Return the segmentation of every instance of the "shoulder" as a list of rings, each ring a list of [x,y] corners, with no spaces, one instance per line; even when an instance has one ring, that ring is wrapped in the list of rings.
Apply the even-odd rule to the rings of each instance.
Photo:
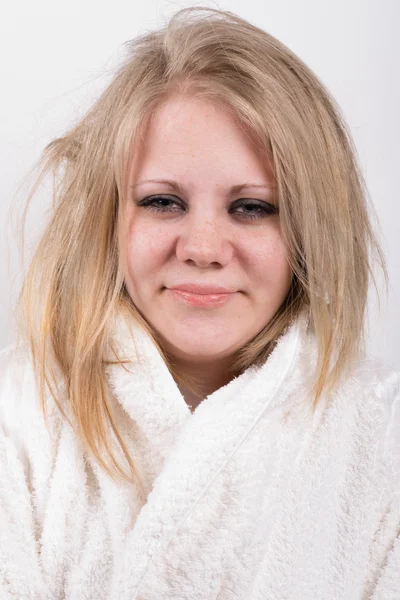
[[[400,371],[389,365],[382,359],[371,355],[367,355],[356,363],[354,371],[354,379],[360,390],[365,398],[370,397],[375,404],[386,416],[388,420],[388,425],[393,425],[396,418],[399,426],[400,392]]]
[[[375,434],[378,447],[377,457],[381,456],[390,476],[394,478],[396,492],[400,497],[400,371],[387,364],[384,360],[371,355],[367,355],[357,363],[354,373],[355,389],[357,392],[357,398],[355,398],[358,408],[358,412],[364,416],[364,423],[368,422]]]
[[[25,374],[33,369],[32,361],[29,350],[28,343],[24,342],[18,345],[14,342],[0,350],[0,377],[1,375],[0,383],[8,376]]]
[[[400,387],[400,371],[391,366],[381,358],[368,354],[367,354],[356,362],[354,372],[360,382],[364,382],[365,386],[373,386],[380,390],[382,386],[393,388],[393,391],[399,391]]]
[[[30,360],[27,345],[18,345],[14,343],[7,346],[0,351],[0,461],[4,477],[8,465],[14,475],[22,465],[26,475],[29,471],[29,464],[27,442],[32,426],[37,418],[32,412],[34,393],[35,388],[33,366]]]
[[[0,351],[0,426],[1,434],[6,436],[16,447],[27,450],[32,439],[39,437],[43,439],[43,435],[47,437],[47,428],[40,400],[35,374],[35,370],[28,343],[12,343]],[[58,412],[52,402],[48,402],[49,396],[46,390],[45,395],[48,423],[54,431],[58,430],[60,419]]]
[[[35,378],[33,365],[28,348],[27,343],[18,345],[14,343],[7,346],[0,351],[0,418],[3,422],[13,414],[19,412],[23,403],[25,408],[28,400],[33,398],[35,394]]]

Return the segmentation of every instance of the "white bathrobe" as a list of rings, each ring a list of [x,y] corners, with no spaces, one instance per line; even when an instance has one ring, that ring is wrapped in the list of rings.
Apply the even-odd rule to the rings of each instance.
[[[130,340],[122,316],[115,321],[115,338],[131,361],[129,372],[119,365],[107,366],[110,395],[119,425],[136,465],[140,466],[147,490],[143,498],[134,485],[116,484],[83,452],[80,442],[53,406],[49,413],[52,436],[47,433],[38,404],[31,364],[25,349],[15,353],[13,345],[2,351],[0,363],[0,599],[83,600],[400,600],[400,376],[376,358],[364,357],[357,363],[354,375],[336,393],[322,399],[315,415],[310,411],[309,376],[316,361],[315,339],[303,313],[281,338],[262,368],[252,368],[206,398],[192,413],[156,349],[144,331],[135,325],[136,349]]]

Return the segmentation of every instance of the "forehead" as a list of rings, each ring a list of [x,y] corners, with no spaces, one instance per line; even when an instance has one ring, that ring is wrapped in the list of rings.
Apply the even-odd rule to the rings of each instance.
[[[198,177],[212,181],[219,179],[222,186],[226,179],[231,187],[233,175],[242,183],[246,180],[272,179],[273,175],[271,165],[266,156],[261,154],[250,134],[228,109],[204,99],[193,97],[173,97],[160,104],[142,128],[133,146],[131,169],[131,180],[157,178],[192,179]]]

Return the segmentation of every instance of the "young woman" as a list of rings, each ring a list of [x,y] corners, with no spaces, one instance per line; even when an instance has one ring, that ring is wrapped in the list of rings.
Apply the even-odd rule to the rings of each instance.
[[[347,129],[332,98],[311,71],[291,51],[267,33],[231,13],[199,7],[179,11],[164,28],[133,40],[129,58],[81,122],[45,149],[41,174],[56,173],[54,210],[26,276],[18,305],[21,338],[1,353],[0,402],[0,598],[29,599],[143,600],[390,599],[400,598],[400,411],[399,374],[364,352],[365,310],[374,254],[386,275],[385,262],[369,221],[364,186]]]

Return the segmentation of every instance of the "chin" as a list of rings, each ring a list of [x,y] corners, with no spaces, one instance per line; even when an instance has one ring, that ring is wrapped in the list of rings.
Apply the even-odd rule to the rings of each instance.
[[[218,344],[215,343],[215,339],[203,342],[185,339],[180,339],[175,336],[167,336],[163,335],[163,344],[166,350],[173,355],[173,356],[182,360],[190,360],[194,362],[198,361],[200,362],[214,360],[224,358],[233,353],[234,349],[230,346]],[[196,333],[193,333],[193,337],[195,337]]]

